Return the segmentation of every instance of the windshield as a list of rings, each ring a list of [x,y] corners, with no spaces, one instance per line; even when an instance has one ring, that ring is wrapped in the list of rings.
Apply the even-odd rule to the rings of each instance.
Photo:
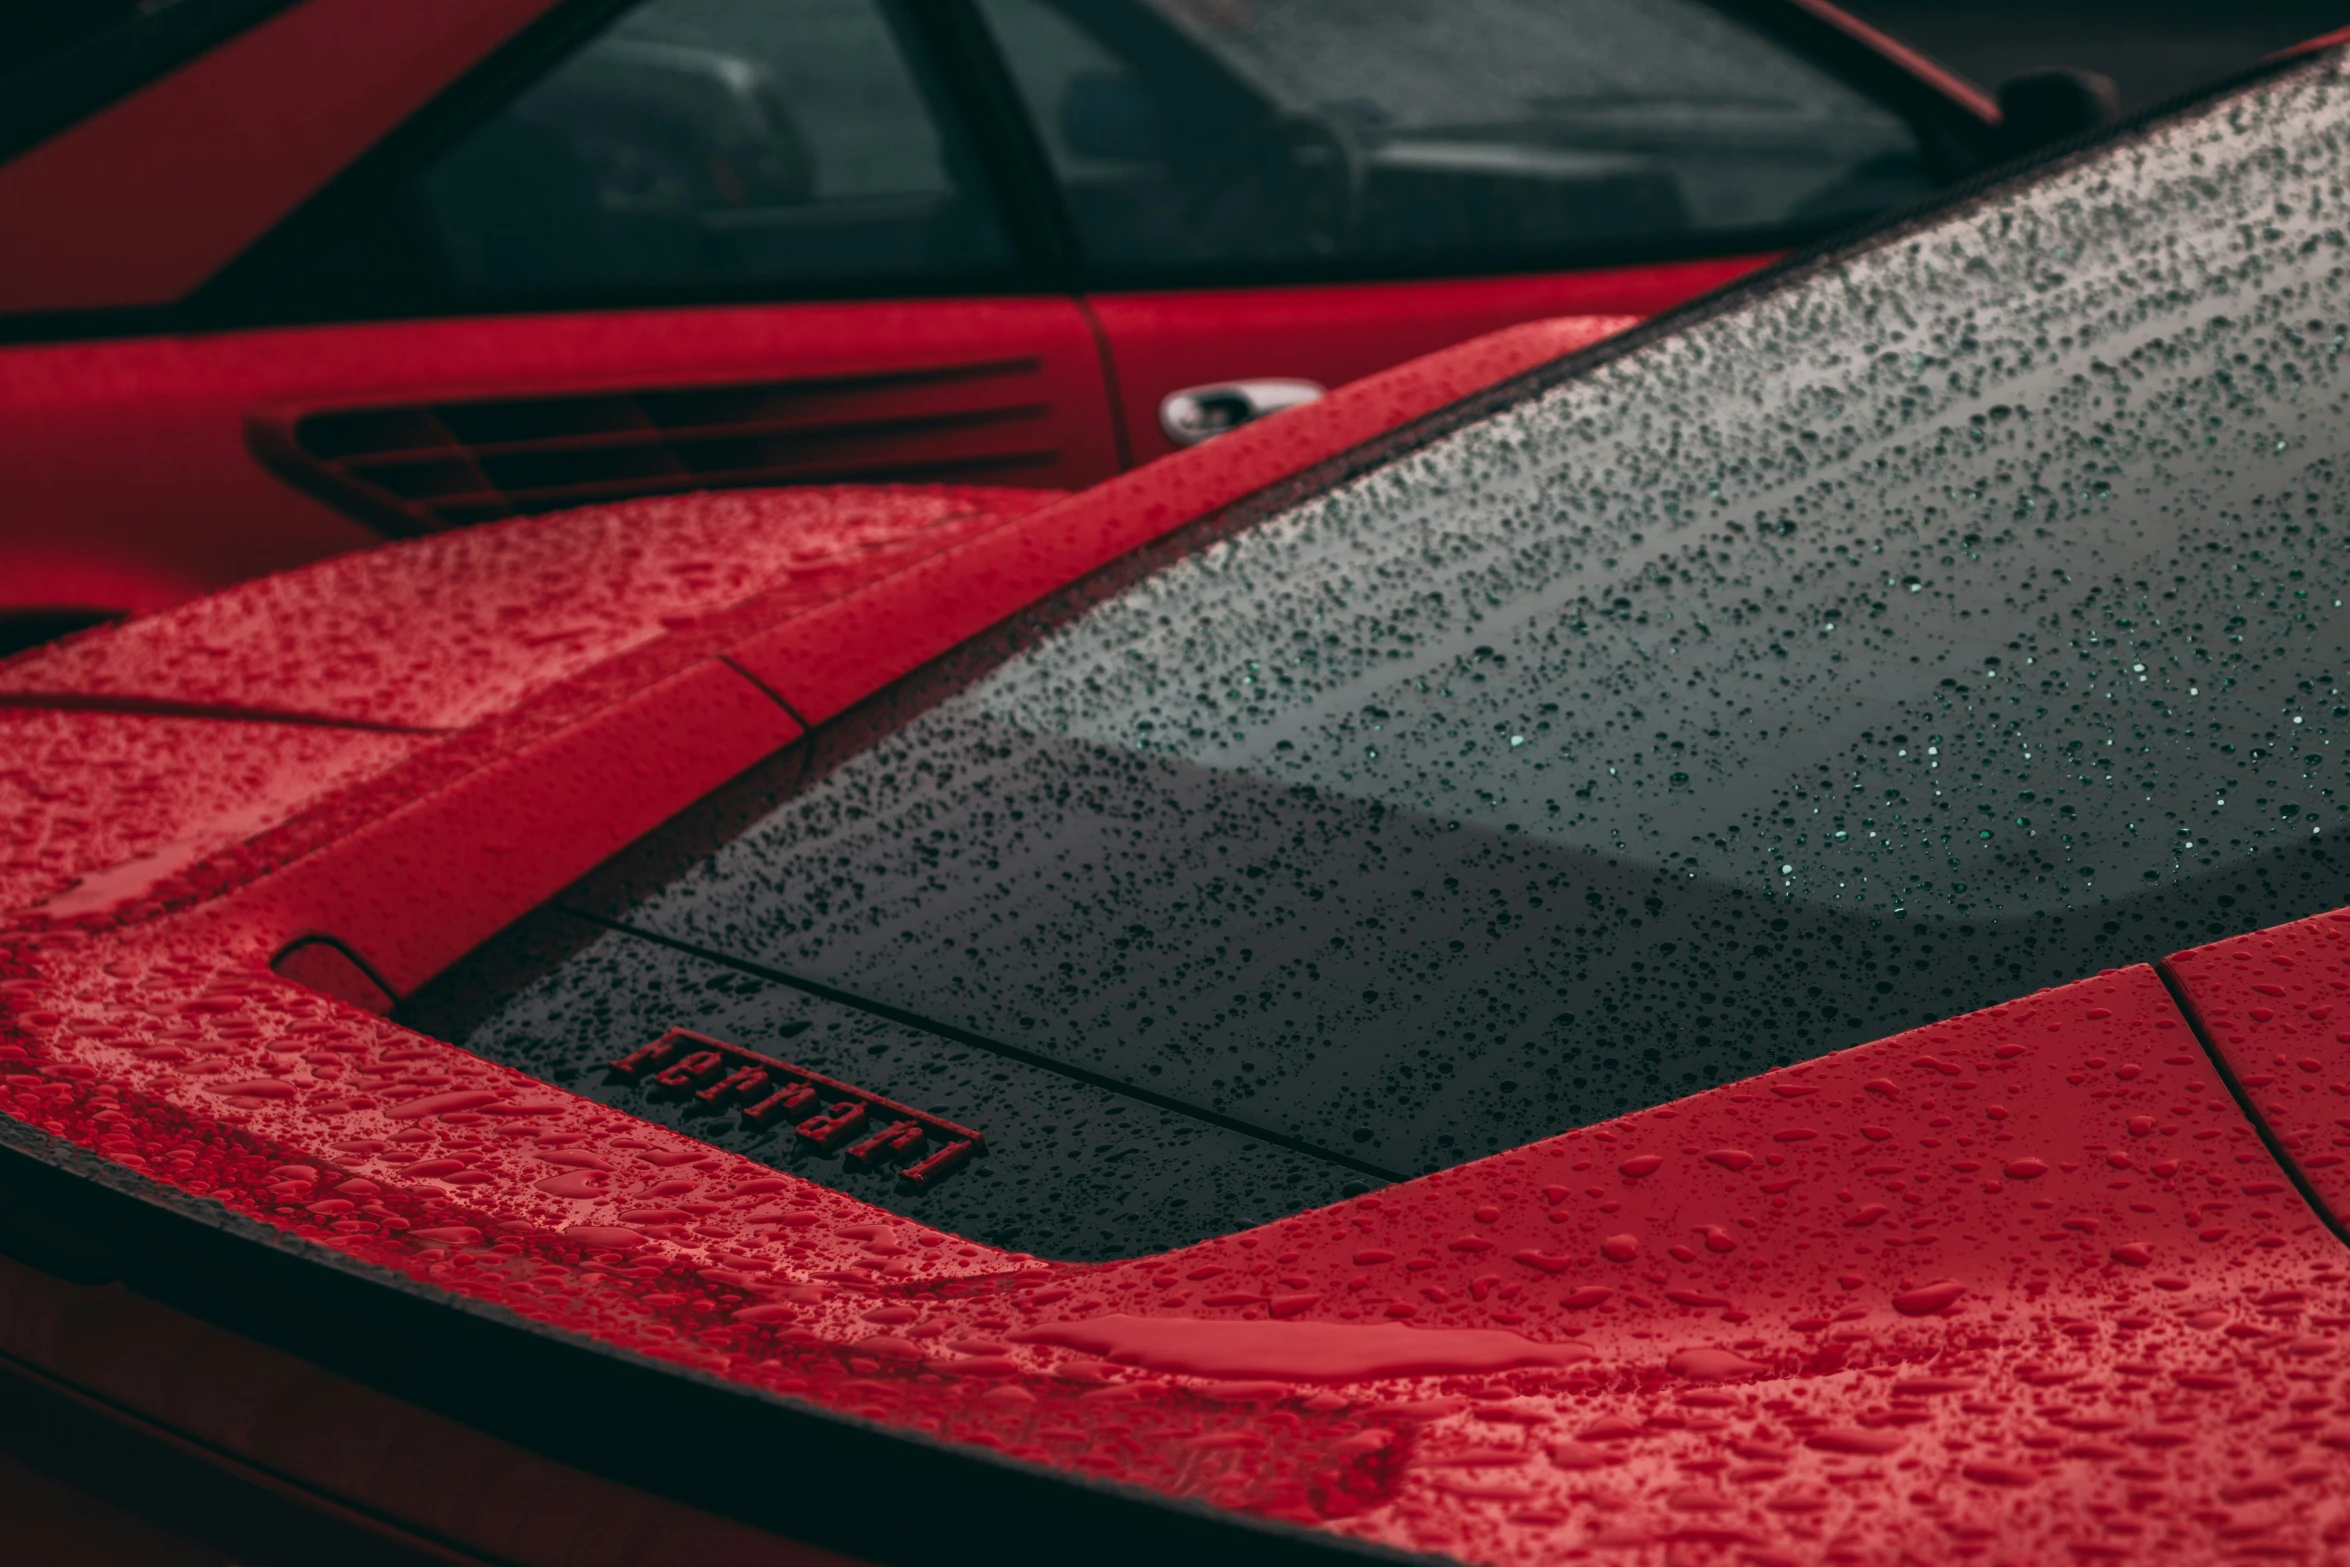
[[[2325,61],[1864,246],[1483,419],[1074,612],[1004,663],[807,780],[777,776],[681,871],[618,883],[576,935],[448,1027],[474,1049],[671,1117],[639,1084],[598,1087],[581,1066],[681,1024],[805,1062],[986,1132],[990,1152],[938,1191],[894,1197],[785,1140],[705,1131],[965,1232],[1070,1257],[1138,1253],[1430,1170],[2117,965],[2350,902],[2339,855],[2345,587],[2343,143],[2350,93]]]

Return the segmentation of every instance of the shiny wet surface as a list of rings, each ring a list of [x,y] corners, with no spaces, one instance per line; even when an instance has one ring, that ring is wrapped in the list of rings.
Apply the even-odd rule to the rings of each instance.
[[[587,911],[709,961],[683,989],[748,1030],[796,1023],[801,999],[741,1007],[731,989],[748,977],[906,1028],[890,1064],[949,1082],[989,1054],[1169,1113],[1111,1173],[1070,1157],[1051,1201],[1071,1222],[1009,1240],[1093,1256],[1201,1236],[1316,1196],[1316,1181],[1420,1173],[2110,967],[2350,902],[2336,852],[2345,652],[2338,418],[2349,319],[2322,182],[2343,154],[2339,87],[2314,74],[2000,195],[1654,342],[1059,619],[996,669],[803,779],[796,761],[737,791],[708,853],[609,878]],[[644,985],[585,972],[450,1020],[450,1038],[545,1074],[615,1055],[683,1016],[580,1029],[547,1021],[554,996]],[[1308,1162],[1249,1201],[1210,1196],[1228,1160],[1206,1125]]]

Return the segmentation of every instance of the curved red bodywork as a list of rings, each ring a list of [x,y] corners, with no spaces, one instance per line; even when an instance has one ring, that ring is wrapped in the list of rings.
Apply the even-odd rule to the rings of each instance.
[[[507,92],[614,8],[530,0],[373,4],[366,0],[299,0],[0,162],[0,462],[13,484],[0,531],[0,648],[22,646],[64,624],[149,612],[242,582],[429,527],[699,484],[922,479],[1079,488],[1170,451],[1159,408],[1177,390],[1244,378],[1300,378],[1332,387],[1472,336],[1547,316],[1653,316],[1769,262],[1753,234],[1728,240],[1737,254],[1693,256],[1667,246],[1524,274],[1525,256],[1501,251],[1390,280],[1285,282],[1273,271],[1212,287],[1107,292],[1036,256],[1000,277],[961,278],[957,298],[879,278],[857,298],[714,296],[672,287],[491,315],[424,300],[304,303],[287,266],[353,212],[390,200],[385,172],[477,95]],[[350,453],[306,451],[295,437],[306,419],[372,414],[424,426],[455,406],[633,399],[687,390],[735,395],[782,388],[794,412],[747,433],[777,438],[749,476],[669,469],[638,446],[581,457],[563,472],[597,494],[388,498],[352,480]],[[1986,135],[1997,112],[1974,88],[1817,0],[1788,0],[1816,32],[1844,45],[1902,102]],[[367,454],[430,489],[427,452]],[[439,450],[459,470],[481,452]]]
[[[50,138],[0,169],[0,209],[15,215],[0,238],[0,300],[8,311],[60,312],[168,304],[192,291],[464,71],[552,6],[553,0],[436,1],[387,8],[356,0],[312,0],[284,11],[204,55],[196,69],[182,69]]]
[[[2340,1048],[2313,1043],[2350,972],[2342,915],[2184,955],[2171,977],[2226,1040],[2224,1071],[2153,968],[2127,968],[1162,1256],[1078,1267],[1005,1253],[940,1233],[469,1056],[270,972],[291,943],[328,937],[404,995],[642,832],[933,658],[1174,528],[1281,489],[1361,441],[1591,340],[1575,325],[1526,327],[1434,356],[1081,495],[925,490],[684,498],[508,524],[309,568],[0,666],[14,821],[0,952],[0,1102],[14,1147],[94,1154],[135,1192],[244,1224],[305,1255],[614,1353],[1006,1462],[1189,1500],[1303,1532],[1489,1563],[2332,1559],[2350,1539],[2346,1254],[2296,1183],[2339,1184],[2316,1150]],[[195,1381],[168,1418],[225,1448],[241,1437]],[[441,1512],[432,1527],[528,1560],[564,1557]],[[2231,1070],[2283,1136],[2288,1170],[2224,1085]],[[2299,1031],[2271,1053],[2319,1061],[2264,1082],[2261,1027]],[[354,1484],[322,1458],[313,1485]]]

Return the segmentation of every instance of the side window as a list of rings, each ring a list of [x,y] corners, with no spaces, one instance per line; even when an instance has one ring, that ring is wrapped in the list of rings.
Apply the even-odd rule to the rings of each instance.
[[[348,275],[303,277],[306,294],[398,294],[461,307],[627,295],[850,288],[877,290],[1005,273],[1014,250],[963,136],[894,0],[645,0],[443,152],[354,234],[307,270]]]
[[[1101,279],[1321,260],[1395,266],[1559,261],[1781,239],[1833,226],[1929,188],[1915,133],[1888,109],[1698,0],[980,0],[1063,187],[1089,266]]]

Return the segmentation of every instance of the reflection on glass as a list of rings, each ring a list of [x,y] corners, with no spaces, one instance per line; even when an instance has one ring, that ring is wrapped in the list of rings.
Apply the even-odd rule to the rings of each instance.
[[[523,298],[612,289],[973,275],[1004,267],[1010,252],[963,150],[949,135],[892,9],[880,0],[646,0],[463,140],[418,180],[411,200],[433,264],[459,298]]]
[[[930,1033],[892,1061],[920,1071],[921,1051],[1015,1052],[1274,1131],[1327,1158],[1416,1173],[2201,941],[2347,904],[2350,712],[2349,298],[2340,214],[2350,89],[2323,63],[1907,229],[1633,350],[1141,579],[804,785],[794,778],[718,851],[608,909],[626,925]],[[1165,1137],[1136,1141],[1124,1182],[1189,1170],[1169,1191],[1211,1189]]]
[[[1556,255],[1705,234],[1753,235],[1829,226],[1924,191],[1928,182],[1911,129],[1883,108],[1706,5],[1605,0],[1254,0],[983,0],[1061,179],[1090,260],[1113,271],[1306,258]]]

